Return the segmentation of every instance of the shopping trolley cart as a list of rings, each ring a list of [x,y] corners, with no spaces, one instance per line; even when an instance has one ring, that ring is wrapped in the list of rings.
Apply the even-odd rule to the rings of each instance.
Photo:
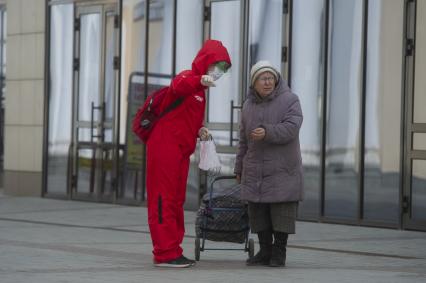
[[[200,252],[207,250],[242,250],[249,253],[249,257],[254,256],[254,240],[249,238],[249,225],[247,208],[247,204],[240,200],[240,185],[235,185],[231,187],[218,187],[219,180],[226,180],[235,179],[237,176],[220,176],[214,178],[210,185],[210,190],[204,196],[197,214],[195,227],[196,231],[195,248],[195,259],[200,261]],[[227,242],[244,244],[244,248],[206,248],[206,240],[222,242]]]

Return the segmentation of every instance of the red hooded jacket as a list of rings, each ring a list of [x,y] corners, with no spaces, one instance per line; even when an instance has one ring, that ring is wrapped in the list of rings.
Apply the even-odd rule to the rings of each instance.
[[[214,40],[207,40],[196,56],[192,64],[192,69],[183,71],[176,76],[172,81],[168,93],[161,106],[161,112],[169,105],[179,97],[184,97],[183,102],[175,109],[160,119],[154,130],[157,128],[164,127],[172,132],[178,143],[184,146],[185,151],[190,154],[195,150],[196,141],[199,129],[203,126],[204,115],[206,102],[205,91],[206,87],[200,84],[202,75],[205,75],[210,65],[220,61],[224,61],[231,65],[231,61],[227,51],[220,41]]]

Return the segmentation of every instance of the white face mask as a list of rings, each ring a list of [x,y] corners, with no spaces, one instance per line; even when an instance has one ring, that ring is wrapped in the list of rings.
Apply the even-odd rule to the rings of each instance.
[[[215,67],[212,70],[208,70],[207,75],[208,75],[212,77],[214,81],[217,81],[224,73],[221,69],[216,66],[213,66]]]

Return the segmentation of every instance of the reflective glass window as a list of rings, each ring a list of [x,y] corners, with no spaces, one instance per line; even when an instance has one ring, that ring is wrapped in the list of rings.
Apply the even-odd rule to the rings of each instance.
[[[50,44],[50,86],[49,109],[49,120],[47,170],[47,192],[65,194],[67,186],[68,159],[69,149],[71,141],[72,92],[72,81],[73,71],[72,67],[73,59],[73,29],[74,9],[71,3],[66,5],[55,5],[51,7],[51,16],[50,31],[51,35]]]
[[[402,34],[403,22],[403,4],[400,0],[382,1],[375,0],[368,2],[368,28],[366,80],[365,127],[364,182],[364,219],[372,221],[391,222],[396,223],[398,219],[399,207],[400,161],[401,111],[401,62],[394,59],[402,55],[402,36],[395,36],[395,34]]]
[[[303,164],[304,168],[304,190],[305,194],[304,201],[299,204],[299,217],[318,217],[321,174],[321,158],[320,154],[321,146],[321,128],[323,92],[324,71],[324,51],[325,1],[311,0],[300,0],[294,2],[293,11],[291,66],[291,87],[293,92],[297,94],[300,100],[304,118],[300,134],[300,140]]]
[[[360,109],[361,81],[362,69],[362,0],[349,0],[345,1],[333,0],[330,4],[329,55],[328,70],[328,77],[327,122],[325,184],[325,216],[332,217],[356,218],[357,214],[359,179],[359,169]]]

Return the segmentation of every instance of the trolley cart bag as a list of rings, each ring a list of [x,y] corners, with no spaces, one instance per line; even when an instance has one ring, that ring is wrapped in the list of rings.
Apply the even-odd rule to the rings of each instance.
[[[196,224],[196,233],[197,237],[203,238],[203,231],[206,239],[213,241],[218,241],[240,243],[244,243],[246,239],[249,226],[247,208],[246,204],[239,199],[240,191],[240,185],[229,188],[215,190],[214,193],[209,192],[204,195],[202,203],[197,213]]]

